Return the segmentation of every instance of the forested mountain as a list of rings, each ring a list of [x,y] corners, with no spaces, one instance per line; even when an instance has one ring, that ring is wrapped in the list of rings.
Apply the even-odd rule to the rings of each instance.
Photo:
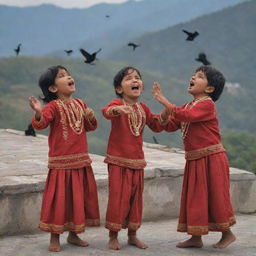
[[[81,46],[86,48],[87,50],[92,51],[102,48],[101,57],[117,48],[127,44],[128,40],[148,32],[156,31],[181,22],[187,21],[193,18],[245,1],[246,0],[213,0],[209,1],[191,0],[150,0],[134,1],[130,0],[121,4],[100,4],[84,9],[65,9],[50,5],[43,5],[36,7],[26,7],[22,8],[3,6],[0,5],[0,56],[14,56],[14,49],[18,43],[22,43],[21,55],[40,56],[44,55],[55,56],[65,56],[64,49],[74,49],[74,56],[79,54],[77,50]]]

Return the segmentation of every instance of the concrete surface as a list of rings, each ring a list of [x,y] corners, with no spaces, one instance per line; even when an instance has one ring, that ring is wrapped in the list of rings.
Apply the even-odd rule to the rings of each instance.
[[[71,245],[66,243],[67,232],[61,235],[61,252],[57,253],[48,252],[49,234],[47,233],[30,234],[14,236],[0,237],[0,256],[46,256],[50,255],[73,256],[135,256],[220,256],[256,256],[256,215],[239,215],[237,218],[237,224],[231,229],[238,239],[226,249],[214,249],[211,244],[218,242],[221,233],[213,232],[203,237],[204,247],[201,249],[192,248],[186,249],[180,249],[175,247],[177,242],[186,240],[189,236],[184,233],[180,233],[176,232],[177,219],[165,220],[153,222],[144,222],[138,233],[138,237],[150,246],[147,250],[139,249],[133,246],[127,245],[127,230],[120,231],[119,240],[123,246],[122,250],[118,251],[109,250],[106,245],[108,240],[108,232],[104,227],[94,228],[88,228],[85,233],[79,235],[91,244],[88,247],[84,248]]]

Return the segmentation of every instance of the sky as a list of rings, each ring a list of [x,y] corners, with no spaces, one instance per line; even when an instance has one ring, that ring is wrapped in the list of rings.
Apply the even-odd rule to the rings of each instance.
[[[22,7],[27,6],[34,6],[44,4],[52,4],[65,8],[87,8],[93,5],[101,3],[122,3],[128,0],[0,0],[0,5],[5,5]]]

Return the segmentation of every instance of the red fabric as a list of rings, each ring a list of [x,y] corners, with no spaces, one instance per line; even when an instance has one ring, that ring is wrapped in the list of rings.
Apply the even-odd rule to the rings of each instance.
[[[181,122],[190,122],[187,135],[183,142],[185,151],[190,151],[207,147],[211,145],[220,144],[221,142],[221,138],[217,116],[215,104],[212,100],[204,100],[189,108],[185,108],[186,104],[181,107],[173,106],[173,117],[170,118],[169,123],[165,126],[165,130],[170,132],[175,131],[181,128]]]
[[[199,158],[195,160],[187,160],[186,163],[182,190],[180,214],[178,227],[178,231],[182,232],[186,232],[192,235],[201,235],[206,234],[210,231],[227,231],[229,227],[236,223],[231,203],[229,191],[230,182],[229,177],[229,165],[225,152],[219,152],[224,150],[213,151],[213,154],[208,154],[211,148],[217,147],[221,147],[221,139],[215,105],[211,99],[205,99],[187,107],[187,103],[180,108],[172,104],[173,110],[173,117],[171,117],[165,127],[165,130],[169,132],[179,130],[184,122],[189,124],[186,136],[183,141],[185,150],[187,154],[197,150]]]
[[[88,120],[86,116],[84,118],[84,126],[81,134],[75,133],[69,125],[68,118],[65,112],[59,103],[59,99],[50,102],[43,108],[42,113],[42,117],[40,121],[36,121],[34,117],[32,119],[32,124],[34,128],[39,130],[44,129],[50,126],[49,137],[48,135],[49,155],[49,162],[48,167],[51,168],[69,169],[74,168],[79,168],[91,165],[91,160],[88,154],[88,146],[87,141],[86,132],[95,130],[97,127],[97,122],[96,118],[91,119],[93,120]],[[87,108],[87,105],[79,99],[72,99],[82,106],[84,110]]]
[[[128,119],[128,115],[119,115],[113,116],[109,115],[107,110],[111,107],[115,106],[124,105],[124,101],[121,99],[114,99],[104,108],[102,110],[104,117],[111,121],[111,130],[108,142],[107,155],[110,156],[105,159],[105,163],[110,163],[125,167],[140,169],[145,167],[146,163],[144,159],[144,153],[142,148],[143,144],[143,132],[144,126],[139,136],[134,136],[130,131]],[[140,102],[139,104],[141,105],[145,113],[145,123],[151,130],[155,132],[159,132],[163,131],[163,127],[159,121],[159,115],[154,115],[148,107],[144,103]],[[119,158],[118,162],[112,159],[111,156]],[[128,162],[123,159],[130,161],[130,165],[127,165]],[[136,163],[132,160],[138,160],[138,163]]]
[[[229,186],[230,182],[229,177],[229,167],[226,155],[226,153],[222,152],[199,159],[186,162],[181,201],[180,215],[179,220],[178,231],[185,232],[192,235],[203,235],[208,233],[208,231],[227,231],[229,227],[235,223],[235,218],[231,203],[229,192]]]
[[[142,197],[144,186],[144,170],[137,170],[121,167],[114,165],[110,164],[108,165],[109,181],[109,196],[107,209],[106,216],[106,222],[105,227],[113,231],[118,231],[122,229],[127,227],[131,230],[136,230],[140,227],[142,218],[143,199]]]
[[[99,226],[100,221],[98,202],[97,188],[92,168],[89,166],[85,168],[65,170],[59,169],[50,169],[47,178],[43,195],[42,207],[39,228],[44,231],[54,233],[62,233],[65,231],[73,231],[77,233],[83,232],[86,226]]]

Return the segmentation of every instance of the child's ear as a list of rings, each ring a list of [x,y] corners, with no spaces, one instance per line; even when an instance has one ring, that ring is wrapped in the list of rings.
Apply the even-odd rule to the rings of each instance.
[[[214,92],[215,88],[212,86],[207,86],[205,90],[206,93],[210,93]]]
[[[121,88],[120,86],[116,88],[116,92],[119,94],[122,94],[123,93],[122,86]]]
[[[58,92],[57,91],[57,90],[56,86],[52,85],[47,89],[51,92],[54,93]]]

